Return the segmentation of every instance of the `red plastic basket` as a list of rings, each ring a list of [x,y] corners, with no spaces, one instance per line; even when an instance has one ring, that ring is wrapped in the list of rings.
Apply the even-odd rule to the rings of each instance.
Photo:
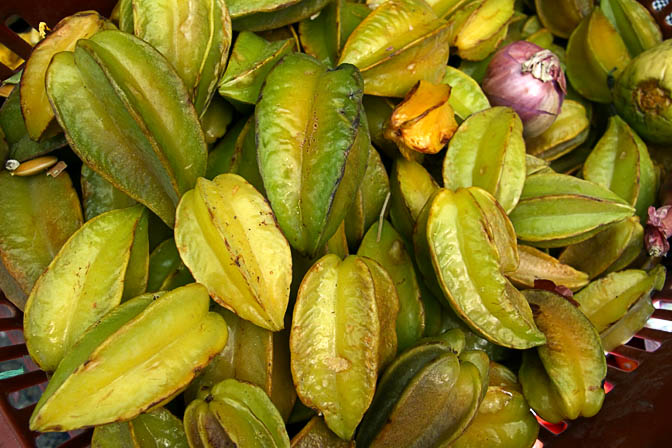
[[[0,294],[0,332],[4,332],[11,345],[0,347],[0,366],[8,361],[14,361],[21,366],[23,373],[5,378],[0,380],[0,448],[24,448],[36,446],[36,440],[41,434],[31,431],[28,426],[29,419],[35,405],[34,403],[22,408],[16,407],[18,394],[26,389],[38,387],[42,390],[47,381],[47,375],[34,364],[28,355],[28,351],[23,339],[22,324],[23,314]],[[77,448],[89,446],[91,438],[91,431],[81,431],[59,446],[61,448]]]
[[[659,448],[672,446],[672,433],[667,426],[669,417],[672,413],[672,334],[672,319],[672,290],[666,288],[666,292],[655,297],[656,308],[649,326],[641,331],[627,344],[619,347],[608,355],[609,368],[605,387],[609,393],[599,414],[591,419],[580,419],[567,424],[545,425],[535,448],[578,448],[582,447],[601,448]],[[0,330],[11,343],[0,347],[0,379],[3,372],[3,363],[20,360],[24,372],[0,380],[0,448],[36,447],[36,438],[41,435],[28,429],[28,421],[35,404],[19,409],[14,405],[17,392],[36,386],[44,386],[48,376],[30,360],[23,338],[22,325],[22,313],[0,293]],[[24,59],[28,58],[32,48],[14,33],[6,23],[18,16],[37,30],[41,21],[52,27],[62,18],[81,10],[93,9],[109,16],[116,0],[0,0],[0,41]],[[667,36],[672,36],[672,2],[659,2],[657,8],[651,0],[642,1],[655,16]],[[91,430],[72,434],[70,439],[61,444],[58,448],[78,448],[90,445]],[[12,75],[12,70],[0,63],[0,80]],[[652,327],[667,327],[665,332]]]

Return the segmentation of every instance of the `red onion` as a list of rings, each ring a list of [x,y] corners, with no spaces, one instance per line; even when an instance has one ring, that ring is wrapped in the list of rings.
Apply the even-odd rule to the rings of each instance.
[[[648,218],[644,233],[644,240],[646,249],[649,255],[653,257],[658,257],[665,256],[671,248],[668,240],[672,235],[672,205],[672,175],[667,175],[660,188],[659,195],[659,200],[662,205],[658,208],[652,206],[648,208]]]
[[[513,108],[519,115],[524,125],[524,137],[537,137],[552,125],[560,111],[566,91],[566,80],[557,56],[550,51],[528,41],[517,41],[497,51],[488,66],[482,88],[493,106],[507,106]]]
[[[539,289],[546,290],[557,293],[574,304],[575,306],[579,307],[579,305],[573,298],[573,292],[567,287],[563,285],[556,285],[553,281],[544,279],[534,279],[534,289]]]
[[[668,240],[672,234],[672,220],[671,205],[665,205],[657,209],[653,206],[649,207],[647,225],[645,229],[645,246],[650,256],[665,256],[670,248]]]

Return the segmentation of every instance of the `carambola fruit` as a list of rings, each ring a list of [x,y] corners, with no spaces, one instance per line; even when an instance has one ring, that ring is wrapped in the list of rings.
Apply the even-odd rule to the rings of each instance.
[[[453,190],[463,187],[475,186],[484,189],[494,196],[507,213],[515,207],[522,192],[526,176],[525,147],[522,122],[513,109],[506,107],[493,107],[472,115],[462,123],[448,145],[443,164],[443,177],[444,187]]]
[[[548,343],[533,350],[524,352],[522,365],[519,372],[519,377],[525,397],[536,414],[549,422],[556,423],[563,419],[575,419],[580,416],[591,417],[600,410],[605,395],[602,383],[606,375],[606,361],[598,333],[588,319],[573,302],[553,292],[542,290],[525,290],[524,294],[533,309],[536,324],[546,337]]]
[[[619,114],[643,139],[649,142],[668,146],[672,141],[672,100],[670,96],[671,84],[665,65],[672,50],[672,41],[668,40],[638,55],[623,71],[617,79],[613,92],[614,103]]]
[[[451,347],[439,341],[427,340],[404,352],[385,372],[381,379],[373,402],[363,421],[356,440],[357,447],[410,447],[445,446],[461,434],[476,414],[481,398],[481,390],[485,387],[478,369],[475,365],[467,361],[460,362]]]
[[[95,11],[84,11],[64,18],[51,31],[46,38],[36,45],[24,68],[20,85],[21,111],[25,120],[27,132],[31,139],[37,141],[54,134],[53,125],[54,113],[48,101],[45,86],[45,77],[49,63],[54,55],[63,51],[73,51],[78,40],[89,38],[96,33],[105,29],[114,29],[114,25]]]
[[[371,269],[363,257],[349,256],[344,261],[332,253],[320,259],[313,265],[304,278],[299,289],[293,316],[290,337],[291,367],[297,394],[303,403],[323,413],[327,427],[344,440],[350,439],[373,398],[381,357],[379,351],[387,346],[385,332],[394,332],[394,327],[381,325],[379,302],[397,299],[390,296],[389,291],[381,290],[374,278],[376,271]]]
[[[633,215],[635,210],[618,195],[597,184],[568,175],[552,173],[538,173],[527,178],[518,204],[509,215],[519,239],[538,247],[560,247],[586,240],[604,229],[606,225],[623,220]]]
[[[194,186],[197,177],[205,174],[207,153],[203,132],[197,115],[182,81],[166,59],[148,44],[133,36],[119,31],[103,31],[88,39],[79,39],[74,53],[61,52],[54,57],[47,72],[47,93],[59,123],[64,129],[71,147],[84,162],[116,187],[153,211],[169,226],[173,226],[175,209],[180,196]]]
[[[481,403],[477,414],[466,430],[451,446],[455,448],[478,448],[487,446],[494,448],[531,448],[535,443],[539,429],[539,425],[530,410],[529,405],[523,395],[515,374],[505,367],[495,363],[490,363],[490,369],[489,384],[484,398]]]
[[[389,0],[370,13],[354,30],[343,47],[339,62],[353,64],[361,71],[364,82],[364,93],[373,95],[397,97],[403,97],[411,87],[421,80],[437,83],[441,80],[449,54],[449,31],[447,22],[438,18],[432,9],[423,0]]]
[[[36,282],[27,301],[24,317],[24,332],[30,355],[44,371],[54,371],[65,354],[86,330],[121,301],[130,260],[132,246],[136,238],[147,240],[146,229],[146,215],[142,206],[138,206],[109,212],[89,221],[71,236]],[[144,235],[142,235],[140,222],[145,219]]]
[[[504,276],[504,272],[515,270],[518,263],[515,237],[510,223],[504,212],[487,192],[476,187],[452,192],[446,189],[438,190],[428,202],[418,220],[414,235],[416,258],[423,275],[433,271],[445,298],[456,313],[478,334],[492,342],[506,347],[522,349],[544,344],[545,338],[533,323],[532,313],[524,297]]]
[[[265,198],[251,185],[240,176],[233,174],[221,174],[212,181],[202,178],[197,181],[196,188],[186,193],[178,206],[175,230],[175,240],[180,256],[196,280],[206,286],[214,300],[233,311],[241,317],[263,328],[274,331],[284,328],[284,315],[288,304],[292,265],[289,244],[278,227],[274,214]]]
[[[366,170],[370,140],[362,103],[362,77],[354,66],[345,63],[332,70],[312,57],[301,54],[291,54],[282,59],[269,74],[255,109],[256,138],[259,167],[268,198],[282,230],[292,246],[305,255],[314,256],[336,231],[346,215]]]
[[[645,223],[648,208],[654,204],[658,183],[657,174],[645,143],[641,139],[618,115],[609,118],[609,126],[584,163],[583,170],[583,178],[610,189],[634,207],[639,218]]]
[[[188,444],[182,421],[163,408],[158,408],[150,412],[141,414],[131,421],[120,423],[113,423],[95,427],[91,443],[92,448],[187,448]]]
[[[81,208],[77,194],[67,173],[63,173],[56,178],[45,176],[14,177],[4,170],[0,175],[0,263],[0,285],[10,301],[23,311],[28,296],[37,280],[69,237],[80,227],[83,221]]]
[[[225,347],[190,385],[185,392],[185,399],[187,403],[197,397],[206,396],[216,384],[228,378],[232,378],[259,386],[268,395],[282,417],[287,420],[296,401],[296,393],[291,379],[289,348],[289,330],[274,332],[261,328],[237,316],[228,310],[219,307],[216,311],[225,318],[228,328],[228,339]]]
[[[163,0],[132,0],[133,12],[133,30],[135,35],[151,45],[167,59],[184,82],[198,114],[203,117],[217,88],[217,84],[225,69],[232,37],[231,20],[224,0],[193,0],[189,1]],[[185,24],[188,24],[188,32],[185,32]]]
[[[146,294],[125,302],[107,314],[81,337],[61,362],[36,406],[30,420],[30,428],[37,431],[67,431],[83,427],[129,420],[168,401],[189,384],[194,377],[226,344],[227,328],[224,319],[216,313],[208,312],[210,301],[206,288],[198,284],[191,284],[169,292]]]
[[[215,385],[210,392],[191,402],[185,411],[184,424],[189,446],[201,448],[235,446],[257,448],[290,448],[289,438],[280,414],[264,391],[257,386],[232,379],[227,379]]]

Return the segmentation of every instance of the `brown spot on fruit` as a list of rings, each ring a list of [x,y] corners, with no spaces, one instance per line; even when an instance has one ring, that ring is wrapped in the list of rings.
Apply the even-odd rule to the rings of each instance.
[[[657,115],[664,113],[665,110],[669,108],[671,103],[670,94],[666,89],[661,88],[657,81],[657,80],[652,79],[640,83],[637,88],[633,91],[633,98],[635,103],[640,110],[648,114]]]

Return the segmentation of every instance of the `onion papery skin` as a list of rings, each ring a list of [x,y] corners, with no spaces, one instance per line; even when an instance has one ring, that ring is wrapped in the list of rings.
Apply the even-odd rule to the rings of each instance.
[[[524,127],[524,134],[526,138],[538,136],[552,125],[560,111],[566,92],[566,80],[558,59],[552,52],[527,41],[517,41],[506,46],[496,52],[488,66],[482,87],[492,106],[507,106],[515,110],[522,120]]]

